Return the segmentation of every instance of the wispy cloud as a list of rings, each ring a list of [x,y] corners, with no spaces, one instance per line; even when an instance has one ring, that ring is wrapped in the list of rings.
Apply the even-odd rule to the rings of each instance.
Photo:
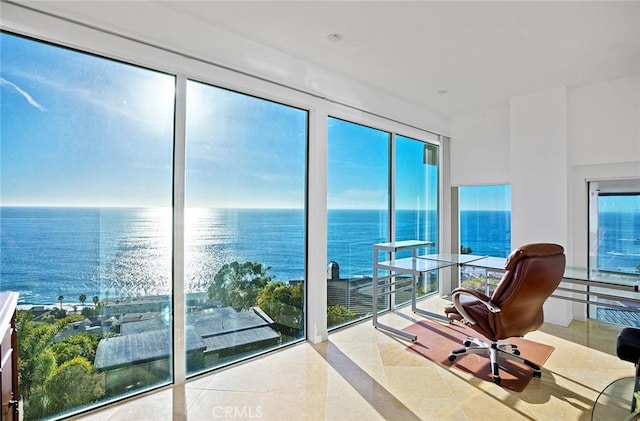
[[[28,93],[15,84],[5,79],[0,77],[0,85],[5,85],[10,87],[14,89],[31,105],[41,111],[46,111],[46,108],[40,104]]]
[[[90,81],[84,84],[77,80],[72,82],[66,79],[65,75],[48,75],[26,72],[19,69],[11,69],[12,76],[26,79],[47,89],[47,91],[54,92],[72,100],[78,101],[78,108],[82,110],[85,106],[98,108],[112,116],[120,116],[135,122],[149,125],[161,132],[166,132],[166,122],[165,115],[173,115],[165,111],[165,105],[172,106],[172,96],[164,97],[162,88],[167,87],[165,79],[165,85],[154,84],[154,80],[144,87],[151,87],[143,93],[135,92],[141,89],[141,85],[126,93],[130,95],[128,100],[122,91],[104,81],[99,83]],[[16,85],[4,79],[2,83],[6,83],[15,89],[33,99]],[[140,98],[146,99],[146,101],[138,100]],[[147,105],[141,108],[139,104]]]

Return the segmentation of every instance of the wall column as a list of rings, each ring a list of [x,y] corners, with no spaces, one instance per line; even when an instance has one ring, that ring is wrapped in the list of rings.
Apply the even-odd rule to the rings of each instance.
[[[326,103],[321,100],[316,108],[310,111],[309,120],[308,174],[307,233],[307,281],[306,296],[307,312],[306,316],[307,338],[311,343],[317,343],[328,339],[327,322],[326,318],[327,312],[327,185],[328,151],[327,146],[328,130],[327,125],[328,113]]]
[[[510,100],[510,162],[512,205],[512,229],[511,236],[513,248],[529,243],[540,242],[558,243],[566,248],[568,243],[568,135],[567,88],[561,87],[546,90],[533,94],[516,97]],[[545,321],[566,326],[572,321],[571,302],[550,298],[545,305]]]

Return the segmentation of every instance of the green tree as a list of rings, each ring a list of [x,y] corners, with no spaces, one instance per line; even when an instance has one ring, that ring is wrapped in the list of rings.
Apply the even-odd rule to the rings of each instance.
[[[257,305],[277,323],[286,326],[296,329],[302,329],[303,317],[303,313],[302,309],[304,292],[302,283],[289,284],[279,281],[267,284],[259,293],[257,299]]]
[[[48,391],[47,384],[48,380],[55,374],[57,367],[55,356],[51,350],[47,348],[36,356],[34,356],[36,363],[32,373],[32,383],[28,386],[20,384],[20,390],[23,394],[24,400],[24,411],[26,420],[41,418],[48,414]]]
[[[100,339],[96,335],[92,335],[87,333],[81,333],[67,338],[66,338],[60,342],[52,345],[51,349],[54,353],[56,358],[57,364],[60,365],[78,356],[81,356],[93,364],[98,344]]]
[[[99,302],[100,301],[98,296],[93,296],[92,301],[94,304],[94,308],[97,308],[97,306]]]
[[[61,318],[60,319],[55,321],[57,331],[60,331],[66,327],[70,324],[78,321],[82,321],[83,317],[80,315],[73,314],[73,315],[66,316]]]
[[[62,310],[62,303],[65,297],[63,295],[59,295],[57,299],[60,303],[60,310]]]
[[[258,293],[274,278],[266,273],[270,268],[258,263],[249,261],[242,263],[235,261],[231,263],[223,265],[214,277],[213,281],[208,288],[208,295],[209,299],[217,301],[226,306],[230,306],[238,310],[251,308],[256,305]]]
[[[86,333],[67,338],[56,344],[54,339],[57,333],[66,328],[75,321],[82,319],[79,314],[48,322],[37,321],[30,312],[19,311],[16,322],[18,342],[19,367],[18,371],[20,388],[24,399],[25,420],[55,416],[63,411],[89,403],[103,395],[103,376],[93,372],[92,363],[100,339]]]
[[[469,277],[463,281],[461,286],[479,291],[484,293],[486,291],[487,281],[486,276],[475,276],[473,277]]]
[[[47,376],[43,372],[47,372],[50,367],[49,361],[51,356],[55,365],[55,355],[48,348],[59,329],[59,325],[33,321],[33,315],[29,312],[18,311],[16,325],[18,338],[19,378],[19,382],[21,391],[27,398],[32,388],[32,384],[43,384],[43,378]]]
[[[78,298],[81,304],[84,306],[84,304],[87,300],[87,298],[86,294],[82,293],[80,293]]]
[[[83,318],[88,318],[95,317],[96,315],[96,310],[88,307],[84,307],[81,311],[81,314]]]
[[[52,309],[50,314],[52,315],[53,319],[59,320],[63,319],[67,317],[67,313],[66,309],[60,308],[55,308],[53,309]]]
[[[29,419],[46,417],[79,407],[96,400],[104,395],[103,382],[103,375],[94,373],[91,364],[83,357],[78,356],[56,367],[40,389],[31,398],[25,406],[25,418]]]
[[[344,306],[340,305],[327,306],[327,326],[331,327],[340,325],[348,322],[355,319],[357,316],[356,314],[348,309]]]

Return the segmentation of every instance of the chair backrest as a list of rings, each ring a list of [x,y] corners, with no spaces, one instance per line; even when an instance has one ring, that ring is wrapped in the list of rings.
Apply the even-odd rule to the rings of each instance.
[[[505,272],[502,279],[491,297],[491,301],[501,308],[501,312],[495,314],[492,323],[495,336],[499,339],[523,335],[528,332],[538,329],[544,321],[543,304],[558,286],[564,273],[566,260],[563,247],[557,244],[543,243],[537,243],[523,246],[512,252],[506,261]]]

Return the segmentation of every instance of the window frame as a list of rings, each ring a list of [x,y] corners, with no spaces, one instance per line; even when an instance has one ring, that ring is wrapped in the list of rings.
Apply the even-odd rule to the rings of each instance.
[[[306,339],[314,343],[327,339],[326,318],[326,226],[327,208],[326,204],[327,132],[326,121],[330,109],[340,108],[342,113],[354,116],[354,121],[359,123],[373,120],[379,122],[381,127],[388,125],[404,128],[396,132],[406,136],[434,143],[443,141],[445,137],[418,127],[404,124],[393,118],[400,110],[406,114],[408,121],[427,122],[445,131],[448,126],[445,119],[434,115],[424,115],[422,110],[402,103],[382,104],[371,93],[383,94],[358,85],[348,100],[331,88],[333,95],[315,94],[313,88],[307,91],[243,71],[185,54],[111,30],[85,24],[69,18],[55,16],[55,7],[51,14],[15,4],[4,4],[0,30],[40,42],[44,42],[176,76],[176,104],[182,104],[185,100],[187,78],[303,109],[309,112],[307,165],[306,208],[307,300],[307,320]],[[173,206],[173,275],[174,345],[173,384],[183,384],[186,378],[186,365],[184,359],[184,320],[179,318],[184,312],[184,289],[175,285],[184,285],[183,262],[184,235],[179,226],[184,217],[184,106],[177,106],[175,116]],[[330,98],[336,98],[346,104],[372,103],[378,110],[386,110],[387,118],[360,108],[341,105]],[[440,233],[444,233],[443,192],[448,179],[443,176],[440,180]],[[448,149],[441,148],[441,163],[448,162]],[[441,235],[441,243],[447,240]],[[317,299],[310,302],[309,296]]]
[[[620,272],[605,268],[600,268],[599,263],[599,244],[600,240],[599,223],[600,216],[599,205],[599,197],[604,196],[640,196],[640,178],[628,177],[629,178],[611,179],[598,179],[586,180],[588,196],[587,203],[587,265],[588,271],[599,271],[612,273],[629,274],[629,272]],[[600,320],[597,303],[598,295],[590,295],[589,292],[598,293],[608,292],[599,287],[587,286],[587,296],[585,299],[590,302],[586,305],[586,315],[587,319],[591,319]]]
[[[436,247],[440,250],[444,249],[446,241],[443,228],[448,223],[445,219],[443,192],[448,179],[444,169],[444,163],[448,161],[448,148],[442,147],[447,141],[446,137],[372,113],[367,113],[358,109],[335,103],[329,103],[327,117],[385,132],[390,134],[388,175],[389,229],[389,237],[393,242],[395,238],[396,208],[395,200],[396,172],[396,135],[424,143],[438,146],[438,191],[437,195],[438,229],[438,243]],[[334,330],[362,320],[358,319],[351,322],[330,328]],[[442,295],[443,291],[442,284],[444,277],[440,277],[438,290]],[[394,308],[395,304],[391,299],[388,308],[381,311],[388,311]],[[325,262],[329,263],[326,254]],[[325,239],[325,254],[327,244]],[[324,298],[326,306],[326,295]]]
[[[310,167],[327,167],[319,154],[319,162],[313,162],[309,151],[318,149],[325,141],[324,130],[313,122],[314,118],[324,115],[325,103],[318,98],[295,89],[284,86],[195,59],[188,58],[129,39],[120,37],[45,15],[43,25],[35,30],[7,29],[3,23],[0,32],[48,45],[57,48],[61,48],[169,75],[176,78],[174,118],[172,202],[172,297],[173,327],[170,333],[173,339],[170,384],[183,384],[187,379],[185,325],[184,240],[184,217],[186,90],[187,80],[192,80],[306,111],[308,115],[305,172],[305,262],[305,277],[307,285],[305,289],[305,339],[317,342],[326,338],[326,323],[324,329],[317,314],[327,315],[323,309],[310,311],[308,297],[313,295],[327,281],[322,279],[310,280],[310,273],[314,273],[307,256],[319,249],[326,236],[320,234],[325,223],[321,212],[309,213],[310,203],[324,203],[317,197],[324,194],[320,174],[316,171],[310,171]],[[93,409],[122,398],[118,397],[94,406],[77,409],[73,414]],[[136,396],[151,389],[145,389],[127,396]],[[212,367],[209,372],[221,367]],[[177,63],[172,67],[166,63]],[[310,292],[309,283],[314,284]],[[93,45],[101,45],[97,50]],[[319,188],[309,188],[319,184]]]

